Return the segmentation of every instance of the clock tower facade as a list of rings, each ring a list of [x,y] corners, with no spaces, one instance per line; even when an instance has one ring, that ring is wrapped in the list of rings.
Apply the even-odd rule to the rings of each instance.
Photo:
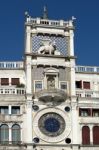
[[[74,17],[67,21],[61,20],[52,20],[48,19],[47,11],[45,6],[44,10],[44,14],[42,18],[33,18],[27,13],[25,13],[26,17],[25,26],[25,54],[24,61],[11,62],[9,61],[0,61],[0,150],[41,150],[82,150],[98,150],[99,148],[99,67],[85,66],[81,66],[75,65],[74,44]]]
[[[74,23],[73,25],[74,17],[70,20],[66,21],[60,20],[50,20],[47,18],[46,9],[45,10],[43,18],[33,18],[26,13],[25,32],[25,60],[26,82],[26,107],[27,107],[25,124],[28,126],[26,133],[27,137],[23,138],[25,142],[26,140],[28,149],[43,150],[49,150],[54,149],[61,150],[59,149],[65,150],[78,149],[77,145],[79,140],[77,134],[78,130],[77,125],[78,116],[77,115],[77,102],[75,92],[75,67],[74,44]]]

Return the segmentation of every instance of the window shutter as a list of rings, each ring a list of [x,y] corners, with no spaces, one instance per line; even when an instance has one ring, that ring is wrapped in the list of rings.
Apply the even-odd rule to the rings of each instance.
[[[1,85],[9,85],[9,78],[1,78]]]
[[[98,145],[99,145],[99,126],[94,126],[93,129],[93,144]]]
[[[89,145],[90,143],[90,130],[88,126],[84,126],[82,129],[82,144],[85,145]]]
[[[19,79],[20,78],[11,78],[11,85],[19,85],[20,84]]]
[[[90,89],[90,82],[85,82],[84,80],[83,84],[83,88],[86,89]]]

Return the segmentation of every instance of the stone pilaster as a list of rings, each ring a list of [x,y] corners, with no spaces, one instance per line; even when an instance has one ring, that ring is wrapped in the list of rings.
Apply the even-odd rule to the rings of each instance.
[[[28,96],[26,104],[26,127],[27,125],[26,133],[26,138],[27,136],[26,141],[27,144],[31,144],[32,142],[32,100],[29,98],[32,96]]]
[[[73,144],[78,144],[78,135],[77,137],[78,131],[78,115],[77,104],[76,103],[72,103],[72,134]]]

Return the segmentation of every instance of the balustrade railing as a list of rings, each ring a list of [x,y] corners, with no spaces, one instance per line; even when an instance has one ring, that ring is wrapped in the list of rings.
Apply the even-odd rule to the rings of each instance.
[[[9,94],[16,95],[24,95],[25,93],[25,89],[23,88],[1,88],[0,86],[0,94],[6,94],[11,95]]]
[[[37,18],[28,18],[27,21],[29,23],[41,25],[45,25],[56,26],[67,26],[68,25],[68,21],[59,20],[61,21],[53,20],[49,20]]]
[[[92,98],[90,97],[95,98],[99,98],[99,91],[87,90],[82,90],[78,89],[80,90],[76,90],[76,95],[79,97],[84,97],[89,98],[87,97]]]
[[[75,69],[76,72],[80,72],[83,73],[81,72],[86,73],[99,73],[99,67],[87,66],[76,66]]]
[[[21,61],[17,61],[19,62],[0,62],[0,69],[21,69],[25,66],[22,64],[25,64]]]

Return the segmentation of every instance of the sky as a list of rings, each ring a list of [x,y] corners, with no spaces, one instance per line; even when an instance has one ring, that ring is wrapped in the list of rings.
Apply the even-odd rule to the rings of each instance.
[[[76,63],[77,65],[98,66],[99,66],[99,0],[0,0],[0,61],[19,61],[23,59],[24,53],[25,44],[24,41],[25,25],[24,27],[25,19],[25,11],[28,11],[30,15],[34,18],[42,16],[44,4],[45,5],[47,6],[49,19],[61,20],[62,19],[66,21],[70,19],[71,19],[72,15],[76,17],[75,24],[75,38],[74,36],[75,42],[74,41],[75,49],[75,56],[77,56]]]

